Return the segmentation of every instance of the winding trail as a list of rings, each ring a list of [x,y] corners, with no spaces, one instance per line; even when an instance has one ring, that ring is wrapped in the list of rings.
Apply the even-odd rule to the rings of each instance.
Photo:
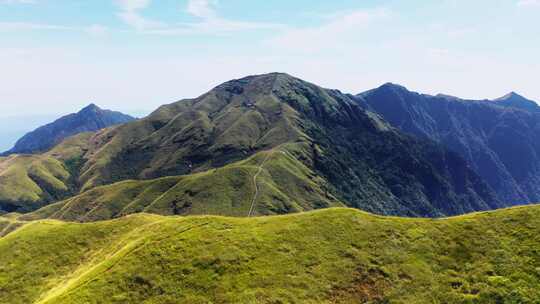
[[[257,179],[258,177],[261,173],[263,169],[264,165],[273,154],[274,153],[274,149],[273,149],[268,152],[268,153],[261,164],[260,163],[259,168],[257,172],[253,177],[253,181],[255,188],[255,192],[251,202],[251,206],[247,217],[251,217],[253,214],[254,209],[259,193],[259,187],[257,183]]]

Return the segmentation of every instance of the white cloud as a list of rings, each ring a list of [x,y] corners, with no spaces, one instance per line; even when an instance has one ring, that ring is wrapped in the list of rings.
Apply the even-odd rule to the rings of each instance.
[[[347,47],[352,43],[363,40],[360,34],[361,31],[369,28],[375,21],[389,16],[390,12],[385,9],[374,9],[372,10],[359,10],[350,12],[333,14],[326,17],[324,23],[315,27],[289,29],[280,35],[269,40],[266,43],[278,48],[284,48],[300,51],[314,52],[319,46],[327,49]]]
[[[142,16],[136,11],[124,11],[117,14],[125,23],[139,31],[147,30],[164,26],[159,22],[148,19]]]
[[[517,2],[518,7],[540,7],[540,0],[521,0]]]
[[[164,26],[144,31],[145,34],[168,35],[195,35],[199,34],[208,35],[224,35],[236,32],[256,30],[281,29],[286,27],[280,24],[261,22],[253,22],[233,20],[224,18],[219,15],[216,9],[216,5],[218,4],[218,0],[189,0],[187,4],[186,11],[190,15],[199,19],[200,21],[175,25]]]
[[[125,23],[137,31],[145,34],[166,35],[223,35],[241,31],[275,29],[283,29],[284,25],[260,22],[251,22],[232,20],[220,17],[215,7],[217,4],[217,0],[188,0],[186,11],[191,15],[201,20],[189,23],[169,24],[155,20],[150,19],[143,16],[142,11],[146,9],[152,4],[152,0],[114,0],[119,9],[117,16]],[[92,25],[84,27],[73,27],[60,25],[25,22],[0,22],[0,31],[33,30],[68,30],[84,32],[93,36],[102,36],[111,30],[100,25]],[[0,0],[0,3],[32,3],[36,0]]]
[[[149,0],[117,0],[118,5],[124,10],[127,11],[136,11],[142,9],[143,9],[149,6],[151,1]]]
[[[190,0],[188,1],[187,12],[191,15],[205,19],[209,19],[216,18],[216,12],[214,6],[216,3],[216,1],[204,0]]]
[[[140,11],[147,8],[151,4],[151,0],[117,0],[117,4],[118,4],[121,10],[117,15],[120,19],[130,26],[134,28],[139,31],[143,31],[164,26],[162,23],[152,20],[146,18],[141,15]]]

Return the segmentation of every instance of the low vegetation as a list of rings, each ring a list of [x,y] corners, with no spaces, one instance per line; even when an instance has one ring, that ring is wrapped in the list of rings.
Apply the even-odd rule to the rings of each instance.
[[[241,217],[251,215],[269,215],[290,213],[343,205],[325,189],[325,181],[296,158],[302,150],[298,145],[287,145],[259,153],[245,160],[219,168],[184,176],[162,178],[144,181],[135,181],[131,180],[95,188],[61,202],[47,206],[35,212],[21,216],[25,221],[46,218],[84,222],[109,219],[142,212],[166,215],[223,215]]]
[[[438,220],[381,217],[350,209],[332,209],[282,216],[250,218],[198,217],[168,217],[140,214],[103,222],[80,224],[50,220],[30,222],[0,239],[0,303],[304,303],[537,303],[540,296],[540,206],[529,206]]]
[[[78,188],[77,176],[82,162],[81,158],[91,137],[91,133],[85,133],[67,140],[47,153],[34,155],[13,155],[5,157],[0,157],[0,212],[29,212],[50,203],[67,197],[76,193]]]

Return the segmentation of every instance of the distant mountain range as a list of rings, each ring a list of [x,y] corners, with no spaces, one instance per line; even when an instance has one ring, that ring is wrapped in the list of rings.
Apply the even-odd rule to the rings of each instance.
[[[56,147],[42,158],[34,159],[35,168],[27,168],[25,172],[36,185],[49,184],[49,191],[35,192],[33,201],[21,203],[8,195],[0,198],[7,210],[30,210],[43,205],[43,200],[54,201],[52,194],[80,192],[81,194],[37,212],[38,217],[70,218],[82,221],[109,218],[142,211],[164,214],[222,214],[226,215],[277,214],[303,211],[333,206],[350,206],[381,214],[417,216],[442,216],[496,208],[504,206],[484,181],[456,154],[435,142],[402,134],[376,115],[363,109],[354,98],[335,90],[327,90],[285,74],[274,73],[230,81],[195,99],[185,100],[161,107],[146,118],[99,132],[88,138],[71,140]],[[69,172],[45,174],[55,162],[68,163]],[[27,190],[14,191],[18,183],[12,182],[11,192],[19,196]],[[13,166],[18,163],[17,158],[3,161]],[[56,182],[45,183],[50,175],[58,177]],[[122,182],[131,179],[147,181]]]
[[[146,118],[93,133],[82,133],[57,145],[52,144],[69,134],[134,119],[119,113],[101,110],[93,105],[32,133],[20,141],[16,151],[35,151],[53,145],[53,149],[41,154],[0,158],[0,207],[5,211],[29,212],[54,202],[59,202],[26,216],[30,218],[53,218],[87,221],[111,218],[141,211],[162,214],[210,214],[243,216],[291,213],[334,206],[350,206],[378,214],[431,217],[460,214],[540,201],[540,113],[536,104],[514,93],[493,101],[472,101],[444,95],[432,96],[415,93],[392,83],[355,96],[323,88],[285,74],[273,73],[230,81],[195,99],[184,100],[161,107]]]
[[[498,198],[507,205],[523,204],[540,201],[540,107],[535,103],[515,93],[511,93],[494,101],[484,100],[480,101],[468,100],[442,95],[433,96],[412,92],[401,86],[392,84],[386,84],[378,88],[358,95],[355,97],[366,109],[377,113],[393,126],[408,134],[433,140],[456,152],[467,161],[470,167],[482,177],[497,194]]]
[[[90,104],[77,113],[72,114],[62,117],[55,121],[39,128],[27,134],[17,141],[13,148],[3,153],[5,155],[43,152],[48,150],[66,138],[84,132],[91,132],[115,125],[120,124],[134,120],[131,116],[108,110],[103,110],[94,104]]]

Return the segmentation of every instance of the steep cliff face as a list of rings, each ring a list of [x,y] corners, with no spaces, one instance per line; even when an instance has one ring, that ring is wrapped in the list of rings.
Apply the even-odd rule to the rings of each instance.
[[[482,101],[464,100],[454,97],[442,95],[433,96],[416,93],[394,84],[385,84],[379,88],[357,95],[356,100],[366,108],[379,114],[392,125],[404,132],[417,136],[434,140],[459,153],[478,174],[485,179],[496,192],[499,197],[507,206],[540,201],[540,116],[537,104],[514,93],[493,101]]]
[[[48,150],[56,145],[66,138],[80,133],[96,131],[108,127],[128,122],[135,119],[131,116],[108,110],[103,110],[93,104],[91,104],[77,113],[72,114],[62,117],[55,121],[39,128],[27,134],[17,141],[14,147],[10,150],[4,153],[5,155],[13,154],[34,153],[43,152]]]

